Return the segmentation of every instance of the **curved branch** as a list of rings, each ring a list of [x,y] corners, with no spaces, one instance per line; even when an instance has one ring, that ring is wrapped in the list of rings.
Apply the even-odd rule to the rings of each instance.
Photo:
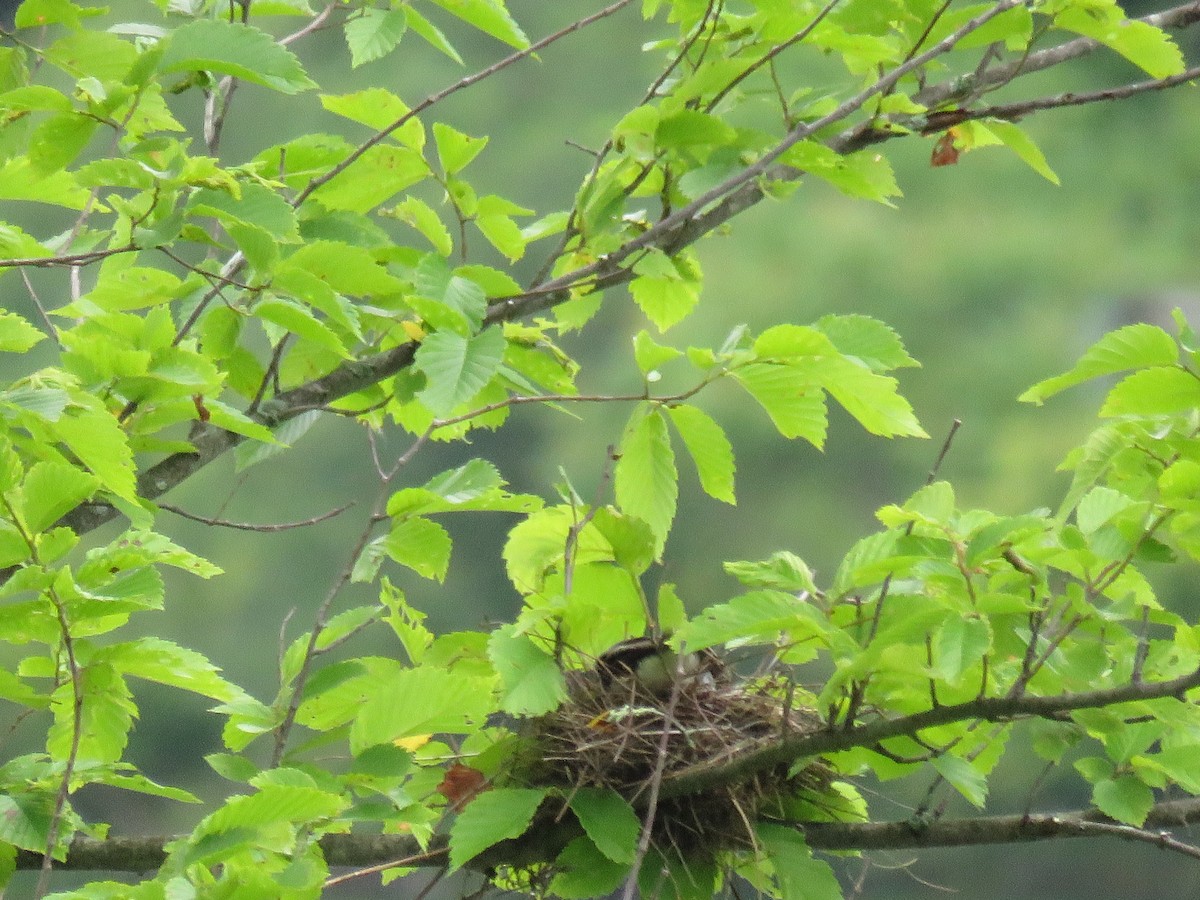
[[[803,830],[807,844],[813,849],[833,851],[906,849],[1029,842],[1061,838],[1104,836],[1146,842],[1195,857],[1197,849],[1175,839],[1162,831],[1200,822],[1200,797],[1156,803],[1140,828],[1118,824],[1095,810],[1076,810],[1053,814],[990,816],[922,823],[912,821],[843,823],[833,822],[792,823]],[[372,866],[402,860],[412,866],[445,867],[446,836],[438,835],[424,848],[410,835],[328,834],[319,840],[327,864],[332,868]],[[165,845],[174,838],[154,837],[113,837],[103,840],[79,836],[71,843],[67,859],[53,863],[55,870],[133,872],[151,872],[162,866],[166,859]],[[483,869],[536,849],[546,851],[565,842],[563,831],[574,837],[573,821],[565,821],[543,831],[534,830],[518,841],[507,841],[470,862],[468,868]],[[22,849],[17,855],[16,867],[23,870],[38,869],[42,864],[42,854]]]
[[[1200,687],[1200,669],[1180,677],[1164,681],[1131,683],[1112,688],[1045,696],[982,697],[959,704],[940,706],[915,714],[894,719],[883,719],[846,729],[818,731],[800,736],[783,738],[777,743],[715,765],[711,762],[673,773],[664,780],[662,791],[664,797],[690,794],[741,781],[753,774],[806,757],[813,757],[858,747],[870,747],[880,742],[897,737],[914,735],[928,728],[967,721],[1007,721],[1022,718],[1055,718],[1073,710],[1108,707],[1121,703],[1183,696],[1190,690]]]
[[[1174,839],[1165,829],[1190,824],[1200,820],[1200,798],[1165,802],[1154,806],[1141,828],[1118,823],[1092,809],[1051,814],[990,816],[943,820],[927,823],[904,821],[851,823],[823,822],[794,823],[803,831],[809,847],[822,850],[889,850],[1031,842],[1063,838],[1106,836],[1148,843],[1200,860],[1200,848]]]

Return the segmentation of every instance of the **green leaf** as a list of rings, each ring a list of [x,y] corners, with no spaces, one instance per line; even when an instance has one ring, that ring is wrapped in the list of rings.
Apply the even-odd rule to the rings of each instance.
[[[979,617],[950,615],[934,633],[934,671],[938,677],[953,685],[958,684],[961,677],[985,656],[990,648],[992,639],[991,628],[987,620]]]
[[[73,466],[57,462],[39,462],[30,469],[22,486],[22,506],[26,527],[34,534],[41,532],[53,525],[65,514],[93,495],[102,486],[99,479]]]
[[[410,4],[403,7],[407,18],[408,25],[412,30],[433,47],[441,52],[460,65],[464,64],[462,58],[446,38],[442,31],[413,9]]]
[[[136,502],[136,485],[132,455],[127,437],[114,416],[100,407],[75,411],[58,419],[53,426],[58,436],[87,467],[102,481],[105,488],[124,500]]]
[[[932,762],[936,771],[976,808],[984,808],[987,796],[987,778],[969,762],[959,757],[949,754],[944,754],[935,757]]]
[[[399,670],[385,679],[374,679],[361,702],[355,704],[357,714],[350,731],[351,750],[357,755],[368,747],[400,738],[432,733],[464,734],[475,730],[482,725],[494,705],[492,697],[493,678],[464,677],[442,668],[423,667]]]
[[[396,523],[382,542],[382,548],[392,560],[411,569],[424,577],[440,582],[444,580],[450,560],[452,545],[450,536],[442,526],[426,518],[414,517]]]
[[[426,238],[441,256],[449,256],[453,250],[453,240],[447,228],[433,208],[418,198],[409,196],[393,209],[393,214],[399,219],[414,228]]]
[[[1144,323],[1137,323],[1108,333],[1084,353],[1077,364],[1068,372],[1042,381],[1027,390],[1018,398],[1022,401],[1040,404],[1046,399],[1068,388],[1100,376],[1153,366],[1170,366],[1178,361],[1178,350],[1175,340],[1161,328]]]
[[[985,125],[978,123],[994,134],[1025,163],[1037,173],[1055,185],[1060,183],[1059,178],[1050,167],[1042,152],[1024,130],[1013,123],[1000,120],[988,120]]]
[[[30,851],[45,852],[53,812],[53,797],[48,794],[32,794],[17,793],[0,795],[0,841]]]
[[[316,276],[331,286],[334,290],[356,295],[387,295],[401,292],[405,286],[401,281],[387,272],[368,249],[340,241],[320,240],[307,243],[286,259],[286,266],[302,269]]]
[[[557,707],[566,695],[563,673],[555,659],[526,635],[518,633],[513,625],[494,631],[488,643],[488,655],[500,679],[503,689],[500,699],[501,709],[515,715],[542,715]]]
[[[630,866],[614,862],[602,853],[590,839],[581,836],[568,844],[555,860],[554,866],[555,874],[549,886],[551,894],[564,900],[581,900],[609,895],[618,889],[628,876]]]
[[[303,339],[331,350],[344,359],[349,359],[351,355],[338,335],[327,325],[318,319],[307,308],[289,299],[275,297],[262,300],[253,309],[254,314],[261,319],[275,324]]]
[[[827,426],[824,392],[803,373],[789,365],[760,363],[753,363],[737,368],[733,373],[735,378],[765,410],[782,436],[789,438],[803,438],[817,448],[823,447]]]
[[[227,801],[224,806],[203,821],[192,836],[193,841],[202,836],[245,828],[254,830],[277,823],[303,822],[335,816],[345,808],[346,801],[336,794],[326,792],[313,787],[277,784],[266,784],[254,794],[237,796]]]
[[[436,122],[432,127],[438,151],[438,156],[445,174],[453,175],[465,168],[484,148],[489,140],[485,137],[477,138],[465,134],[442,122]]]
[[[641,408],[635,412],[626,428],[619,448],[620,456],[615,467],[615,490],[618,503],[623,512],[641,519],[650,526],[656,541],[656,555],[660,555],[675,515],[678,486],[678,475],[665,420],[659,410]]]
[[[528,47],[529,41],[516,22],[509,14],[502,0],[431,0],[438,6],[470,25],[518,49]]]
[[[928,436],[920,426],[909,403],[898,392],[895,379],[877,374],[865,367],[843,357],[811,360],[806,367],[827,391],[869,432],[886,437],[902,436],[921,437]]]
[[[220,676],[219,669],[200,653],[159,638],[143,637],[135,640],[110,646],[103,651],[102,657],[111,663],[116,670],[124,674],[167,685],[225,702],[231,701],[241,696],[243,691]]]
[[[493,464],[483,459],[472,459],[462,466],[441,473],[419,488],[405,488],[392,495],[387,506],[387,514],[393,517],[454,511],[475,510],[530,512],[540,507],[541,500],[533,495],[513,495],[504,490],[506,484]]]
[[[1156,79],[1160,79],[1183,72],[1185,67],[1184,59],[1178,47],[1164,31],[1146,23],[1128,20],[1116,4],[1089,3],[1068,6],[1056,15],[1054,21],[1055,26],[1089,37],[1113,49]]]
[[[700,145],[718,145],[730,143],[736,138],[736,130],[716,116],[693,109],[683,109],[661,118],[658,122],[655,132],[655,143],[662,148],[679,150]]]
[[[633,341],[635,361],[644,375],[648,375],[665,364],[683,355],[682,351],[675,348],[659,344],[643,329],[638,332]]]
[[[520,836],[527,829],[546,794],[546,789],[497,788],[477,795],[459,814],[450,833],[450,871],[457,870],[483,851],[501,841]]]
[[[252,26],[211,19],[201,19],[182,26],[172,33],[159,65],[160,72],[209,71],[232,76],[288,94],[300,92],[316,86],[307,76],[295,55],[264,32]]]
[[[1108,393],[1099,415],[1107,417],[1126,415],[1149,416],[1184,414],[1193,412],[1200,407],[1200,379],[1195,375],[1179,367],[1155,367],[1136,372],[1124,378]]]
[[[467,338],[452,332],[437,332],[427,337],[416,352],[414,366],[426,376],[426,387],[416,395],[435,416],[446,417],[456,408],[472,399],[491,379],[498,371],[506,345],[502,330],[492,326],[474,337]]]
[[[632,863],[636,855],[636,846],[642,825],[629,803],[613,790],[584,787],[574,792],[570,799],[570,806],[587,835],[599,850],[612,862],[627,864]]]
[[[668,406],[667,411],[696,466],[702,487],[709,495],[732,505],[736,503],[734,488],[734,475],[735,467],[733,451],[723,429],[708,415],[695,406]]]
[[[827,863],[814,858],[801,833],[795,829],[760,822],[756,824],[756,834],[769,859],[779,900],[839,900],[843,895],[836,877]]]
[[[417,296],[410,298],[409,302],[425,320],[439,330],[450,330],[466,337],[480,328],[487,308],[486,292],[479,283],[450,269],[445,259],[436,254],[427,254],[418,265],[416,271]],[[422,303],[422,298],[430,302]]]
[[[364,64],[384,57],[392,51],[406,31],[408,19],[403,10],[383,10],[364,8],[356,15],[346,21],[344,28],[345,39],[350,50],[352,69]]]
[[[768,560],[752,562],[724,562],[725,571],[739,580],[744,586],[755,588],[768,588],[795,593],[806,592],[813,594],[817,593],[811,570],[801,558],[788,551],[776,551]]]
[[[838,352],[861,361],[874,371],[880,372],[902,367],[921,366],[908,354],[896,332],[886,324],[868,316],[853,314],[849,315],[828,315],[817,321],[817,328],[828,337]]]
[[[1099,810],[1117,821],[1141,827],[1154,804],[1154,795],[1150,788],[1133,775],[1122,775],[1115,778],[1106,779],[1096,783],[1093,789],[1093,801]]]
[[[691,313],[699,299],[700,288],[699,271],[683,257],[675,260],[659,250],[652,250],[632,267],[636,276],[629,284],[630,294],[641,309],[660,331],[665,331]]]

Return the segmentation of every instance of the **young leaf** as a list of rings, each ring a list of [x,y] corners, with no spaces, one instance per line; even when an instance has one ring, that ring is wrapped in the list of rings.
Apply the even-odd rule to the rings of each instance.
[[[734,491],[734,458],[732,448],[722,428],[708,415],[693,405],[668,406],[667,411],[696,466],[702,487],[709,495],[732,505],[736,503]]]
[[[1138,371],[1126,377],[1110,391],[1100,411],[1101,416],[1119,416],[1123,415],[1150,416],[1184,414],[1193,412],[1200,407],[1200,378],[1183,368],[1159,366]]]
[[[423,341],[415,356],[415,366],[427,377],[426,387],[417,394],[422,403],[437,416],[445,416],[478,394],[499,368],[506,344],[502,331],[495,326],[469,338],[450,332],[436,332]]]
[[[660,411],[639,409],[631,418],[620,445],[620,457],[615,468],[615,489],[618,502],[623,512],[641,519],[649,525],[655,536],[657,555],[661,554],[675,514],[678,491],[678,475],[665,421]]]
[[[160,72],[210,71],[232,76],[288,94],[293,94],[317,86],[307,76],[295,55],[264,32],[252,26],[213,19],[199,19],[182,26],[173,32],[158,65]]]
[[[1136,323],[1108,333],[1085,352],[1076,365],[1068,372],[1039,382],[1019,396],[1020,401],[1040,404],[1046,399],[1068,388],[1100,376],[1128,370],[1153,366],[1170,366],[1178,361],[1178,350],[1175,340],[1161,328],[1145,323]]]
[[[527,829],[546,794],[546,789],[497,788],[477,796],[461,811],[451,830],[450,839],[450,871],[457,870],[483,851],[501,841],[520,836]]]
[[[747,390],[769,415],[781,435],[788,438],[803,438],[817,448],[823,447],[827,426],[824,392],[803,373],[788,365],[760,363],[752,363],[735,369],[734,377]]]
[[[612,862],[629,864],[634,860],[637,840],[641,830],[641,823],[629,803],[617,793],[611,790],[583,787],[574,792],[570,800],[570,806],[590,839],[601,852]]]
[[[525,635],[517,632],[513,625],[494,631],[488,643],[488,655],[500,679],[503,689],[500,700],[503,710],[516,715],[541,715],[555,708],[565,696],[565,682],[561,668],[551,655]]]
[[[472,26],[518,49],[526,48],[530,42],[514,19],[510,16],[502,0],[432,0],[435,4]]]
[[[366,63],[382,58],[390,53],[400,40],[407,28],[408,19],[403,10],[380,10],[367,7],[346,21],[344,28],[345,39],[350,51],[352,68],[356,68]]]

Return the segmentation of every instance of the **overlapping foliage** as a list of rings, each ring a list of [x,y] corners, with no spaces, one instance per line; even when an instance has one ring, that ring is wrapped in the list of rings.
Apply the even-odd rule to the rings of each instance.
[[[641,14],[661,23],[662,74],[621,121],[565,209],[533,212],[471,180],[470,166],[488,142],[437,119],[437,103],[576,30],[575,26],[532,43],[499,0],[311,6],[304,0],[140,5],[115,11],[61,0],[25,0],[0,48],[0,256],[11,306],[0,315],[0,347],[21,371],[0,390],[0,639],[14,649],[0,692],[17,717],[45,722],[45,749],[0,766],[0,857],[5,877],[38,854],[72,865],[157,872],[136,886],[96,883],[73,897],[318,896],[335,865],[380,865],[387,880],[420,865],[480,868],[530,890],[583,898],[641,884],[647,895],[708,896],[736,876],[775,897],[839,896],[835,874],[812,850],[880,846],[853,779],[869,773],[881,781],[925,768],[984,812],[970,824],[983,839],[1010,840],[1046,823],[987,816],[988,779],[1015,728],[1030,729],[1036,751],[1054,765],[1066,760],[1091,788],[1094,808],[1063,819],[1062,833],[1113,833],[1187,847],[1142,827],[1170,815],[1184,823],[1200,809],[1200,716],[1187,694],[1200,683],[1197,624],[1158,603],[1142,563],[1200,555],[1200,345],[1182,316],[1174,333],[1135,324],[1101,339],[1070,372],[1032,387],[1023,399],[1039,402],[1085,381],[1113,376],[1097,429],[1065,462],[1074,480],[1057,508],[1014,517],[959,507],[952,486],[937,480],[877,515],[882,529],[855,544],[827,584],[790,552],[726,565],[747,591],[690,617],[670,583],[648,595],[646,575],[665,552],[688,456],[704,493],[734,503],[734,447],[703,401],[715,381],[738,385],[783,438],[824,444],[830,399],[874,436],[925,436],[893,373],[916,364],[887,325],[854,313],[731,333],[720,347],[677,347],[665,334],[703,298],[698,240],[753,204],[821,178],[851,197],[890,204],[901,194],[880,145],[909,134],[941,134],[936,161],[1000,143],[1052,181],[1051,166],[1015,121],[1031,112],[1169,87],[1195,76],[1162,29],[1200,20],[1195,2],[1137,22],[1108,0],[982,3],[645,0]],[[666,778],[653,789],[668,798],[820,754],[841,773],[847,806],[836,815],[800,804],[756,824],[753,849],[686,861],[645,843],[654,809],[612,794],[504,783],[516,736],[495,714],[539,715],[564,700],[564,669],[587,667],[610,643],[654,627],[688,648],[760,648],[797,679],[822,682],[810,699],[826,724],[695,778]],[[167,640],[133,636],[166,605],[164,567],[215,578],[220,572],[164,535],[155,500],[221,454],[234,450],[240,465],[278,464],[321,414],[413,436],[401,458],[375,461],[381,485],[378,513],[306,634],[280,654],[278,695],[258,699],[222,677],[214,661]],[[225,720],[224,749],[206,760],[235,787],[186,834],[139,857],[73,810],[71,795],[92,783],[198,803],[181,787],[153,783],[125,759],[139,679],[210,697]],[[429,444],[502,427],[514,404],[566,407],[584,401],[625,404],[630,418],[610,463],[611,493],[589,502],[565,484],[554,498],[512,492],[493,463],[480,458],[413,486],[403,465]],[[453,557],[445,516],[515,513],[503,560],[526,605],[516,620],[490,631],[433,635],[397,585],[397,570],[441,581]],[[365,68],[361,90],[327,95],[307,73],[306,49],[325,28],[341,30],[353,70],[418,41],[459,62],[452,24],[478,29],[517,52],[417,103]],[[582,394],[561,336],[584,327],[621,284],[647,319],[631,349],[645,391],[629,396]],[[1105,45],[1154,79],[1084,95],[987,103],[990,92]],[[271,90],[297,122],[324,110],[341,129],[260,137],[254,155],[229,159],[220,148],[239,91]],[[940,819],[932,791],[926,817],[892,837],[892,846],[931,845],[963,823]],[[391,629],[396,657],[324,658],[367,628]],[[561,848],[539,831],[539,809],[577,821],[581,834]],[[811,58],[837,59],[842,80],[830,91],[805,82]],[[351,581],[377,585],[378,603],[339,610],[338,589]],[[85,536],[115,518],[124,530],[107,544]],[[629,7],[620,0],[577,27]]]

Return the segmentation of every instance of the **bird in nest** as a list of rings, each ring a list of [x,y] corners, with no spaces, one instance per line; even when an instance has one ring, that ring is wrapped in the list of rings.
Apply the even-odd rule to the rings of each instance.
[[[597,659],[596,670],[603,688],[623,688],[634,687],[651,696],[669,695],[677,681],[684,685],[711,686],[714,682],[714,675],[722,670],[723,664],[712,650],[678,652],[670,646],[665,636],[652,635],[624,640],[605,650]]]

